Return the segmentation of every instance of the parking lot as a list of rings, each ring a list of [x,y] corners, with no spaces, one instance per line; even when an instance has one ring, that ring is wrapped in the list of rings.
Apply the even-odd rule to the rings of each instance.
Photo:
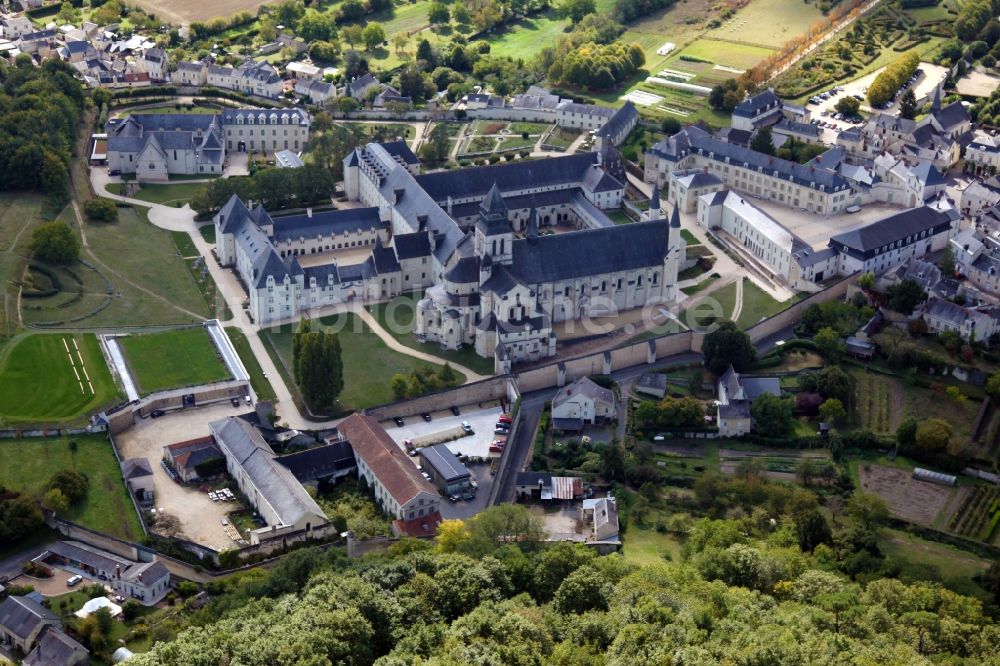
[[[455,416],[449,411],[431,413],[432,419],[429,423],[418,416],[408,417],[401,428],[392,421],[386,421],[381,424],[397,444],[404,449],[404,440],[413,440],[458,429],[465,420],[472,426],[473,434],[445,443],[453,453],[476,457],[486,457],[490,456],[489,447],[495,438],[494,427],[502,412],[498,402],[484,403],[483,407],[462,408],[459,416]]]
[[[142,457],[148,460],[153,471],[155,500],[155,509],[164,509],[164,514],[175,517],[179,523],[179,531],[177,535],[218,550],[235,547],[221,522],[229,512],[239,508],[239,502],[215,502],[196,486],[184,486],[170,478],[160,463],[166,445],[209,435],[208,422],[247,411],[245,407],[234,408],[226,401],[225,403],[173,412],[156,419],[142,419],[134,426],[116,436],[115,440],[123,457]]]

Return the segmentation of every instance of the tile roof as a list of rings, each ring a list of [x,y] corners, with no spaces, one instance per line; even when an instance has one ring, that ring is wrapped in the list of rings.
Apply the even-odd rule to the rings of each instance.
[[[415,465],[373,417],[355,413],[343,420],[337,427],[345,439],[349,441],[357,456],[362,459],[400,506],[404,505],[422,492],[437,496],[437,491],[417,470]]]
[[[392,526],[393,532],[398,536],[405,536],[417,538],[432,536],[436,535],[438,526],[443,520],[440,512],[436,511],[428,515],[407,520],[398,519],[392,522]]]

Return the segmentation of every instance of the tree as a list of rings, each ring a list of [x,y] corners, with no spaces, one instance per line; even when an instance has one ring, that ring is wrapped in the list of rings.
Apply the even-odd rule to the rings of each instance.
[[[885,523],[889,515],[888,507],[884,500],[874,494],[855,491],[849,499],[846,510],[847,515],[856,521],[862,529],[868,532],[876,532],[880,526]]]
[[[340,53],[340,44],[335,40],[329,40],[325,41],[316,41],[311,44],[309,50],[310,56],[314,59],[322,62],[331,63],[336,61]]]
[[[668,116],[661,121],[660,130],[669,136],[671,136],[679,132],[682,128],[680,121],[672,116]]]
[[[858,286],[863,289],[872,289],[875,285],[875,277],[874,273],[866,272],[861,275],[858,280]]]
[[[352,97],[344,96],[336,99],[336,109],[346,116],[347,114],[359,109],[360,105],[358,101]]]
[[[897,428],[895,435],[897,445],[902,448],[913,447],[916,443],[916,434],[918,426],[918,421],[911,416],[904,419]]]
[[[888,307],[893,310],[904,314],[910,314],[921,303],[926,299],[926,292],[920,284],[912,279],[905,279],[891,286],[887,290],[888,302]]]
[[[394,48],[394,52],[398,55],[403,53],[408,42],[409,42],[408,34],[401,32],[394,34],[391,40]]]
[[[840,336],[836,330],[831,327],[822,327],[814,336],[814,341],[822,354],[829,359],[833,360],[837,360],[843,352],[845,348]]]
[[[54,221],[39,226],[34,231],[32,235],[31,249],[34,257],[42,261],[57,264],[69,264],[74,262],[78,259],[79,251],[79,241],[71,228],[63,222]]]
[[[953,431],[951,424],[943,419],[939,418],[929,418],[920,422],[917,427],[915,435],[915,442],[918,447],[926,451],[938,451],[946,449],[951,439]]]
[[[625,470],[625,462],[624,453],[619,442],[613,441],[607,446],[602,455],[603,475],[608,481],[620,481],[624,480]]]
[[[559,9],[562,15],[568,17],[572,24],[580,23],[586,15],[596,12],[596,4],[595,0],[562,0]]]
[[[374,51],[386,41],[386,35],[384,29],[378,22],[371,22],[363,28],[362,37],[363,41],[368,51]]]
[[[702,345],[702,352],[706,366],[714,375],[721,376],[731,364],[737,372],[744,370],[756,360],[756,352],[747,334],[738,328],[734,322],[727,321],[722,323],[713,331],[705,336]]]
[[[92,221],[113,222],[117,220],[118,214],[118,210],[117,206],[112,200],[104,198],[93,198],[84,203],[84,211],[87,217]]]
[[[950,278],[955,276],[956,272],[956,265],[955,256],[950,246],[947,246],[942,252],[938,260],[938,266],[943,276]]]
[[[553,600],[556,611],[565,615],[572,614],[578,615],[588,611],[597,610],[602,611],[607,609],[608,602],[609,586],[604,576],[596,569],[590,566],[581,566],[567,576],[558,587]]]
[[[915,94],[912,88],[907,88],[902,95],[899,104],[899,114],[901,118],[912,120],[915,118],[918,108]]]
[[[705,414],[705,409],[700,401],[691,397],[675,398],[667,396],[659,404],[657,410],[657,425],[664,427],[695,427],[703,425],[703,418]]]
[[[775,149],[770,128],[765,127],[757,130],[750,142],[750,148],[758,152],[770,155],[775,155]]]
[[[364,29],[358,25],[350,25],[344,27],[341,31],[342,38],[352,47],[359,43],[360,43],[364,40],[363,33]]]
[[[757,397],[751,405],[751,415],[753,419],[755,432],[765,437],[785,437],[791,429],[792,421],[792,413],[793,401],[770,394],[765,393]]]
[[[428,21],[433,25],[443,25],[448,23],[450,19],[449,7],[442,2],[434,1],[428,7]]]
[[[328,13],[320,13],[313,9],[309,9],[299,21],[297,29],[298,35],[307,42],[323,41],[328,40],[336,33],[336,27],[332,15]]]
[[[390,383],[390,387],[394,396],[398,400],[402,399],[407,396],[408,386],[408,378],[404,375],[400,373],[395,373],[391,379]]]
[[[87,476],[82,473],[71,470],[63,470],[54,474],[49,483],[48,488],[61,490],[60,491],[70,504],[74,504],[83,499],[86,495],[89,489],[89,480]]]
[[[469,538],[463,547],[463,551],[473,554],[483,554],[488,553],[507,543],[518,543],[525,547],[539,543],[545,535],[541,519],[522,505],[503,504],[489,508],[465,522],[469,529]]]
[[[846,419],[847,415],[843,403],[838,398],[829,398],[823,402],[819,409],[819,417],[822,421],[832,423],[836,425],[842,424]]]
[[[470,531],[464,522],[459,519],[449,519],[441,522],[438,527],[438,533],[436,541],[436,547],[439,552],[446,553],[450,553],[459,552],[465,543],[470,539],[471,535]]]
[[[17,496],[12,498],[0,501],[0,543],[11,544],[35,532],[43,523],[43,515],[37,503],[26,496]]]
[[[431,131],[428,140],[420,147],[420,156],[422,160],[432,164],[437,164],[446,160],[448,156],[450,148],[450,140],[448,134],[448,129],[446,125],[442,123],[437,123]]]
[[[836,111],[846,116],[853,116],[857,114],[860,107],[860,101],[852,96],[846,95],[836,102],[835,107]]]
[[[70,504],[65,495],[57,488],[50,488],[45,494],[43,500],[43,506],[57,513],[62,513],[69,509]]]
[[[305,400],[314,408],[322,410],[332,409],[343,387],[343,365],[339,340],[336,334],[323,331],[300,330],[298,343],[293,342],[293,364],[298,373],[298,382]]]
[[[819,544],[832,544],[832,533],[826,519],[820,511],[814,509],[806,512],[795,519],[796,533],[799,546],[802,551],[811,553]]]

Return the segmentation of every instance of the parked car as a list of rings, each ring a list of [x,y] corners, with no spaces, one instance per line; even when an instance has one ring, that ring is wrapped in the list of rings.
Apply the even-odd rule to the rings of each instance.
[[[461,496],[457,494],[450,494],[448,497],[449,501],[453,503],[457,503],[461,498]]]
[[[66,583],[68,587],[73,587],[83,581],[83,577],[79,575],[74,575],[68,579]]]
[[[470,501],[475,500],[475,493],[471,492],[466,492],[463,496],[463,500]]]
[[[453,406],[449,408],[451,412],[454,416],[458,416],[460,415],[460,411],[458,407],[457,406]]]
[[[119,169],[109,169],[108,174],[110,176],[120,176],[121,174],[121,170]]]
[[[665,441],[666,437],[665,435],[661,433],[654,436],[653,441],[660,442]]]
[[[467,433],[472,433],[473,429],[471,425],[468,421],[463,421],[461,425],[462,429]]]
[[[113,599],[116,603],[122,603],[125,601],[125,597],[121,595],[115,595]]]
[[[153,418],[158,418],[164,415],[165,415],[165,411],[161,409],[155,409],[150,413],[150,417]]]
[[[495,440],[489,447],[489,451],[492,452],[499,453],[503,451],[505,444],[505,442],[499,440]]]
[[[432,479],[430,475],[426,472],[421,472],[422,476],[428,481],[432,481]]]
[[[498,422],[503,423],[510,424],[512,423],[512,419],[510,415],[508,414],[503,414],[499,417]]]
[[[393,420],[397,427],[403,427],[404,423],[404,420],[400,417],[394,417]]]
[[[429,422],[433,419],[430,413],[423,413],[421,416],[425,422]]]
[[[237,409],[240,405],[240,401],[238,397],[234,397],[231,399],[231,403],[233,407],[237,407]]]

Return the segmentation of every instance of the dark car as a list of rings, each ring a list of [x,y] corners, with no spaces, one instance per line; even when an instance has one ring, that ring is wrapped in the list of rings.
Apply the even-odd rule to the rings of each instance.
[[[430,413],[423,413],[421,416],[425,422],[429,422],[433,419]]]
[[[450,494],[448,498],[452,503],[456,503],[457,502],[461,499],[460,495],[456,494]]]
[[[467,492],[463,495],[463,499],[467,501],[471,501],[475,499],[475,493],[471,492]]]
[[[453,406],[449,408],[451,412],[454,416],[458,416],[460,415],[460,411],[458,407],[457,406]]]
[[[231,403],[233,407],[239,407],[240,405],[240,401],[238,397],[235,397],[231,398]]]
[[[402,427],[404,424],[404,420],[400,417],[394,417],[393,420],[395,424],[399,427]]]
[[[153,418],[157,418],[162,416],[165,415],[165,411],[161,409],[155,409],[150,413],[150,417]]]

